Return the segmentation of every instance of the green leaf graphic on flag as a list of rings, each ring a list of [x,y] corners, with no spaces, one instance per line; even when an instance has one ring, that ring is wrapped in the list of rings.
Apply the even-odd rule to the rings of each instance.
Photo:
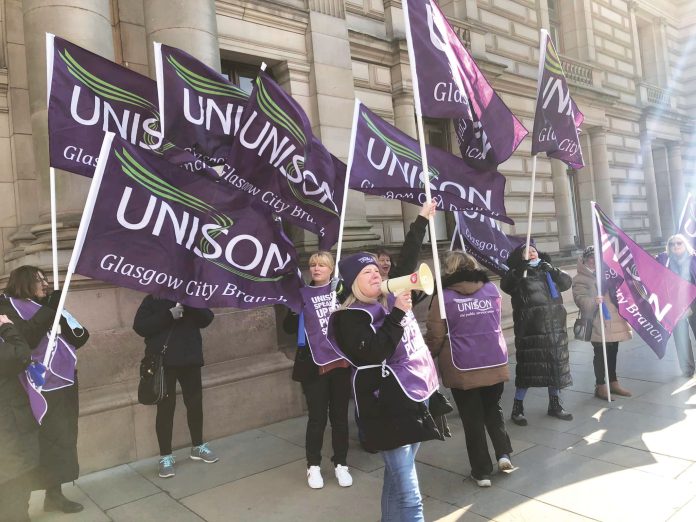
[[[307,139],[299,125],[284,111],[275,103],[267,91],[259,75],[256,80],[258,88],[257,93],[257,101],[262,112],[266,114],[268,118],[275,122],[279,126],[285,129],[297,139],[301,143],[306,146],[307,144]]]
[[[422,160],[421,156],[394,140],[384,135],[366,113],[361,113],[361,117],[365,120],[368,126],[377,136],[380,140],[398,156],[404,157],[411,160],[416,164],[421,164]],[[437,180],[439,176],[439,171],[435,168],[429,165],[429,177],[431,181]],[[423,188],[423,183],[421,181],[420,188]]]
[[[148,190],[161,198],[181,204],[190,209],[208,214],[220,228],[210,232],[210,236],[214,238],[219,236],[223,231],[232,228],[234,224],[233,219],[217,211],[213,206],[186,192],[168,183],[142,165],[124,149],[120,151],[115,150],[114,154],[120,163],[123,173]],[[215,259],[202,258],[225,270],[246,279],[257,282],[271,282],[281,280],[285,275],[273,277],[258,277],[243,272],[228,264]],[[199,243],[200,252],[208,253],[211,245],[204,236]]]
[[[248,94],[238,87],[225,82],[219,81],[205,77],[194,72],[184,66],[171,55],[167,55],[167,61],[175,71],[177,75],[193,89],[199,93],[220,96],[224,96],[236,99],[243,100],[248,99]]]
[[[545,63],[544,68],[550,72],[550,73],[565,77],[560,59],[556,52],[550,39],[547,41],[545,59]]]

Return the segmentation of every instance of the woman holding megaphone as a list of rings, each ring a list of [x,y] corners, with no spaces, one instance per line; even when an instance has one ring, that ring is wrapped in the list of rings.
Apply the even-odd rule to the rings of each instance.
[[[423,521],[422,505],[415,465],[415,458],[420,442],[442,437],[429,411],[428,401],[437,390],[438,380],[435,367],[412,311],[411,286],[390,285],[390,295],[383,295],[382,282],[376,257],[364,251],[342,259],[339,264],[339,271],[348,295],[342,307],[332,314],[329,324],[328,335],[335,347],[343,353],[353,366],[353,379],[355,399],[366,447],[381,451],[385,464],[381,506],[383,520]],[[410,230],[401,251],[398,268],[408,273],[415,270],[428,219],[435,211],[435,203],[426,203]],[[418,284],[419,274],[412,274],[414,284]]]

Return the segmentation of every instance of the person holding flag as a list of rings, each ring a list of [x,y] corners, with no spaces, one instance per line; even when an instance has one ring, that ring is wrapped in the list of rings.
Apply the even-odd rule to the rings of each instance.
[[[493,465],[490,458],[486,436],[487,431],[493,445],[499,471],[512,470],[510,456],[512,449],[510,439],[506,431],[503,413],[500,402],[505,382],[509,380],[508,358],[507,347],[501,326],[501,297],[499,291],[473,257],[461,251],[450,251],[443,260],[443,279],[446,319],[440,319],[438,306],[431,306],[428,315],[425,340],[433,356],[437,358],[443,385],[451,389],[464,428],[467,451],[472,470],[471,477],[479,487],[490,487]]]
[[[592,319],[592,331],[590,341],[594,350],[593,364],[596,381],[595,396],[606,401],[608,396],[607,385],[613,395],[629,397],[633,394],[619,384],[616,372],[616,365],[619,342],[630,340],[632,336],[632,331],[629,325],[619,314],[616,292],[606,288],[602,296],[598,297],[596,278],[596,270],[595,251],[593,246],[589,246],[584,250],[577,263],[577,274],[573,279],[572,290],[574,300],[580,311],[581,317],[585,319]],[[604,361],[600,321],[600,307],[604,309],[604,326],[607,357]],[[606,363],[610,382],[606,383],[605,372]]]
[[[283,324],[286,333],[297,333],[297,349],[293,371],[293,380],[300,382],[307,402],[308,416],[305,441],[307,465],[307,481],[310,488],[321,489],[324,485],[321,469],[321,453],[327,420],[331,422],[334,473],[340,487],[350,487],[353,481],[347,463],[348,441],[348,412],[350,393],[350,363],[336,352],[326,337],[326,325],[331,312],[340,299],[340,281],[330,279],[336,263],[329,251],[317,251],[309,257],[310,284],[300,290],[303,298],[301,314],[289,310]]]
[[[547,387],[549,396],[548,415],[564,420],[572,420],[573,416],[562,407],[559,396],[560,390],[572,384],[570,371],[565,309],[561,293],[571,287],[572,280],[568,274],[551,265],[549,256],[530,246],[527,253],[524,244],[512,252],[508,260],[509,272],[502,278],[500,286],[512,299],[516,354],[516,390],[511,418],[516,425],[527,426],[527,420],[524,414],[523,400],[529,387]]]
[[[0,315],[0,420],[0,445],[3,449],[3,464],[0,468],[0,521],[15,522],[29,522],[28,505],[31,493],[30,473],[39,465],[38,425],[33,417],[29,399],[18,378],[31,362],[31,351],[27,343],[7,315]]]
[[[665,251],[659,254],[656,259],[664,266],[668,268],[683,279],[692,283],[696,283],[696,255],[690,243],[683,234],[675,234],[668,239]],[[688,316],[678,321],[673,330],[676,350],[680,368],[684,377],[690,378],[694,376],[695,368],[694,355],[689,333],[689,325],[696,337],[696,301],[687,312]]]
[[[32,477],[32,489],[45,489],[44,511],[60,511],[66,513],[75,513],[83,510],[83,505],[68,499],[62,494],[62,484],[76,480],[79,475],[77,447],[79,407],[75,350],[86,344],[90,333],[64,310],[60,322],[61,333],[57,338],[55,350],[48,366],[42,392],[47,404],[47,410],[41,421],[39,432],[39,466]],[[4,294],[0,300],[0,314],[6,314],[13,322],[33,352],[33,358],[44,357],[44,352],[48,350],[48,332],[52,326],[61,295],[60,289],[48,293],[48,281],[43,271],[37,267],[24,265],[11,272]]]
[[[421,442],[444,437],[434,421],[429,408],[429,401],[438,389],[437,372],[412,311],[411,291],[406,290],[395,295],[381,295],[382,280],[375,256],[366,252],[359,252],[339,261],[339,269],[347,295],[342,307],[331,315],[327,334],[334,347],[353,364],[353,388],[360,425],[364,433],[366,447],[381,451],[385,466],[381,503],[382,521],[423,521],[423,509],[415,463],[415,457]],[[419,216],[413,224],[402,249],[398,265],[402,271],[409,273],[415,271],[420,248],[428,221],[435,211],[435,201],[424,204]]]

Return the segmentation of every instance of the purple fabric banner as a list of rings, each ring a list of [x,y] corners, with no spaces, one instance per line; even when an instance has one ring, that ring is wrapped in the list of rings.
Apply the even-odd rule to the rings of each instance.
[[[281,216],[284,222],[292,223],[318,235],[320,249],[328,249],[337,242],[345,178],[345,166],[328,152],[318,139],[313,136],[309,120],[301,106],[266,74],[260,72],[242,117],[242,122],[228,163],[234,167],[233,175],[240,182],[256,188],[246,191],[253,205],[265,212],[269,209]]]
[[[454,244],[474,257],[481,265],[502,277],[508,271],[507,260],[511,252],[516,248],[525,243],[526,238],[521,236],[508,235],[503,232],[499,222],[476,213],[462,212],[456,212],[455,217],[457,224]]]
[[[425,200],[424,178],[419,143],[377,116],[357,100],[353,126],[349,187],[362,192],[421,205]],[[480,213],[508,223],[513,223],[506,215],[504,201],[505,177],[493,169],[483,172],[474,170],[458,157],[435,147],[427,146],[432,197],[438,200],[438,209],[447,211],[464,210]]]
[[[605,289],[615,289],[619,313],[651,348],[660,359],[664,356],[667,343],[674,327],[689,309],[696,296],[696,286],[685,281],[669,269],[663,266],[633,241],[595,205],[595,212],[601,245]]]
[[[158,150],[163,142],[160,126],[156,85],[154,81],[56,36],[49,35],[53,40],[53,46],[49,47],[50,86],[48,112],[50,166],[88,177],[92,177],[105,132],[109,130],[132,144],[148,150]]]
[[[418,93],[422,115],[437,118],[456,118],[455,126],[462,155],[466,162],[475,168],[485,170],[493,168],[508,159],[528,132],[492,88],[434,0],[404,0],[403,3],[410,57],[414,64]]]
[[[242,113],[249,95],[217,72],[184,51],[160,43],[155,49],[156,59],[161,65],[157,72],[157,80],[164,135],[167,141],[187,150],[209,165],[222,165],[231,151],[233,140],[240,126]]]
[[[678,228],[678,233],[682,234],[691,244],[692,249],[696,249],[696,202],[690,192],[689,192],[683,209]]]
[[[533,133],[532,156],[545,151],[548,157],[559,159],[572,168],[580,170],[584,165],[578,134],[584,117],[571,97],[569,88],[563,71],[561,62],[548,32],[542,29],[541,34],[541,47],[539,71],[539,83]]]
[[[247,309],[274,304],[283,304],[299,312],[301,280],[298,275],[296,253],[293,246],[269,213],[260,213],[242,205],[236,191],[221,190],[205,176],[193,175],[157,157],[116,138],[108,155],[100,159],[105,169],[95,206],[100,210],[92,215],[76,270],[80,274],[196,307],[231,307]]]

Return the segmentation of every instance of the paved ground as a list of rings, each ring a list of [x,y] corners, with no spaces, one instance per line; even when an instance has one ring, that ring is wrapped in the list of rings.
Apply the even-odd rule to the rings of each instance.
[[[565,405],[576,417],[569,423],[547,417],[545,390],[530,390],[525,405],[530,424],[526,427],[507,425],[513,442],[515,471],[494,475],[492,488],[480,489],[468,477],[469,469],[462,429],[457,417],[451,419],[454,439],[423,443],[418,458],[418,470],[427,521],[531,521],[554,522],[599,520],[603,521],[694,522],[696,513],[696,381],[680,378],[673,347],[661,362],[638,340],[620,345],[619,374],[622,383],[634,392],[634,398],[617,400],[610,405],[593,397],[592,352],[588,343],[571,343],[571,361],[575,386],[564,392]],[[155,457],[84,476],[65,490],[68,496],[85,504],[86,510],[78,515],[51,515],[41,512],[42,494],[33,495],[31,511],[33,521],[253,521],[378,521],[383,464],[379,455],[366,454],[352,439],[349,460],[355,484],[346,490],[336,485],[327,456],[323,466],[326,485],[323,490],[311,490],[305,485],[304,438],[305,418],[296,418],[215,441],[211,444],[222,459],[212,466],[187,460],[188,449],[178,450],[177,477],[162,480],[157,477]],[[511,409],[513,386],[507,384],[504,399],[506,417]]]

